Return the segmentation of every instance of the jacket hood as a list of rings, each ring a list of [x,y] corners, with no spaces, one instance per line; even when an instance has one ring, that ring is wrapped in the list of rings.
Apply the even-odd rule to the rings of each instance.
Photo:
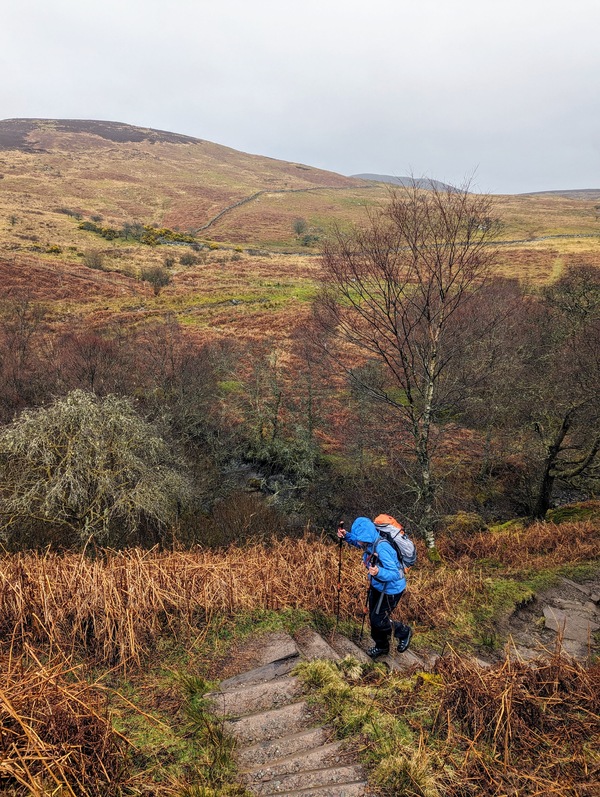
[[[351,536],[355,541],[360,542],[373,543],[380,537],[374,524],[369,518],[363,517],[358,517],[353,523],[351,529]]]

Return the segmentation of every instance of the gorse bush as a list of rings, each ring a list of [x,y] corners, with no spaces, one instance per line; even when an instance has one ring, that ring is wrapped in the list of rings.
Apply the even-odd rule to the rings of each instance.
[[[99,216],[93,216],[91,221],[81,221],[78,227],[84,231],[95,233],[108,240],[120,238],[127,240],[131,239],[147,245],[154,246],[167,242],[180,243],[195,243],[194,236],[186,234],[166,228],[160,228],[149,225],[143,225],[139,223],[126,223],[120,230],[98,224],[103,218]]]
[[[0,532],[5,542],[14,548],[23,543],[23,530],[33,526],[67,527],[83,542],[92,536],[98,543],[116,545],[135,540],[143,532],[156,534],[173,523],[188,494],[188,482],[178,471],[171,451],[156,429],[137,414],[130,400],[112,394],[100,399],[93,393],[76,390],[45,408],[24,411],[18,419],[0,433]]]

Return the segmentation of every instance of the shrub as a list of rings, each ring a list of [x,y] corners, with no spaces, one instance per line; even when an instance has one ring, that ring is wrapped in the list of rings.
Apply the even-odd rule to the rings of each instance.
[[[197,263],[197,258],[192,254],[186,251],[180,258],[180,264],[184,266],[191,266]]]
[[[102,270],[104,266],[104,256],[102,252],[98,250],[88,250],[83,256],[84,264],[89,268],[97,270]]]
[[[444,528],[447,535],[451,537],[461,537],[470,536],[487,530],[487,525],[482,517],[478,513],[461,511],[453,515],[444,517]]]
[[[72,217],[76,219],[81,219],[81,214],[77,211],[64,207],[56,208],[56,212],[62,214]]]
[[[95,232],[99,233],[101,228],[94,222],[90,221],[82,221],[78,226],[79,229],[86,231]]]
[[[301,218],[296,218],[293,224],[294,233],[299,237],[303,235],[307,231],[308,227],[306,220]]]
[[[164,267],[160,266],[155,266],[142,269],[141,276],[142,281],[146,281],[151,284],[155,295],[159,294],[162,288],[171,283],[172,277]]]
[[[3,494],[0,500],[0,533],[11,547],[22,545],[21,530],[34,522],[52,529],[61,526],[76,533],[83,543],[91,536],[102,544],[115,545],[127,543],[143,532],[161,532],[175,519],[188,494],[188,483],[176,470],[176,462],[156,429],[137,414],[130,400],[113,395],[101,399],[89,392],[76,390],[47,407],[24,411],[18,419],[0,433],[0,481],[3,485]]]

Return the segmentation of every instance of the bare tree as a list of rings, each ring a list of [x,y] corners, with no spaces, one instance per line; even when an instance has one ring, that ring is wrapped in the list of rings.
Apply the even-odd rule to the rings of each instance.
[[[495,254],[492,244],[497,228],[489,197],[471,193],[469,183],[460,188],[422,190],[415,184],[391,192],[389,205],[370,216],[366,227],[345,232],[338,229],[324,245],[322,290],[316,304],[316,316],[328,351],[364,391],[393,408],[404,421],[410,445],[421,530],[430,550],[435,548],[435,502],[439,486],[434,468],[434,449],[441,430],[464,390],[456,390],[460,381],[453,367],[479,346],[487,321],[471,324],[470,319],[476,318],[477,293],[490,273]],[[363,378],[373,370],[356,368],[357,363],[371,360],[380,366],[380,378]]]
[[[568,269],[557,282],[545,289],[537,323],[533,325],[524,385],[529,397],[529,421],[533,430],[532,451],[537,452],[539,461],[532,510],[533,518],[543,519],[551,505],[556,481],[568,486],[580,487],[600,479],[600,348],[600,277],[596,268],[581,266]]]
[[[46,330],[47,307],[26,295],[21,297],[7,298],[0,302],[0,416],[2,420],[10,418],[15,410],[36,402],[45,392],[43,373],[45,359],[44,342]]]

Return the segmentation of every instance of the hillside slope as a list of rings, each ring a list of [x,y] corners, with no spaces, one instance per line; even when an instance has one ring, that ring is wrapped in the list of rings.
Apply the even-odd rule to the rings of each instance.
[[[70,208],[82,214],[98,214],[112,221],[139,220],[180,228],[200,227],[224,208],[259,191],[270,190],[296,190],[320,188],[350,188],[360,185],[360,181],[307,166],[244,153],[200,139],[112,122],[71,120],[13,119],[0,122],[0,167],[4,173],[3,194],[12,193],[15,203],[30,206],[38,201],[48,207],[53,203]]]
[[[115,122],[82,120],[12,119],[0,121],[0,276],[5,294],[51,301],[56,319],[79,318],[86,325],[117,317],[127,324],[153,313],[173,313],[193,329],[221,329],[229,334],[283,334],[308,306],[318,269],[318,250],[331,224],[364,223],[367,209],[388,202],[390,185],[345,176],[303,165],[245,153],[197,138]],[[597,263],[600,256],[600,218],[596,200],[545,194],[495,197],[496,211],[504,222],[498,271],[531,282],[548,281],[570,264]],[[133,225],[166,228],[193,235],[199,251],[190,258],[190,240],[152,246],[122,232]],[[148,283],[139,283],[145,269],[168,268],[171,282],[156,297]],[[107,240],[92,226],[112,229],[114,235]]]

